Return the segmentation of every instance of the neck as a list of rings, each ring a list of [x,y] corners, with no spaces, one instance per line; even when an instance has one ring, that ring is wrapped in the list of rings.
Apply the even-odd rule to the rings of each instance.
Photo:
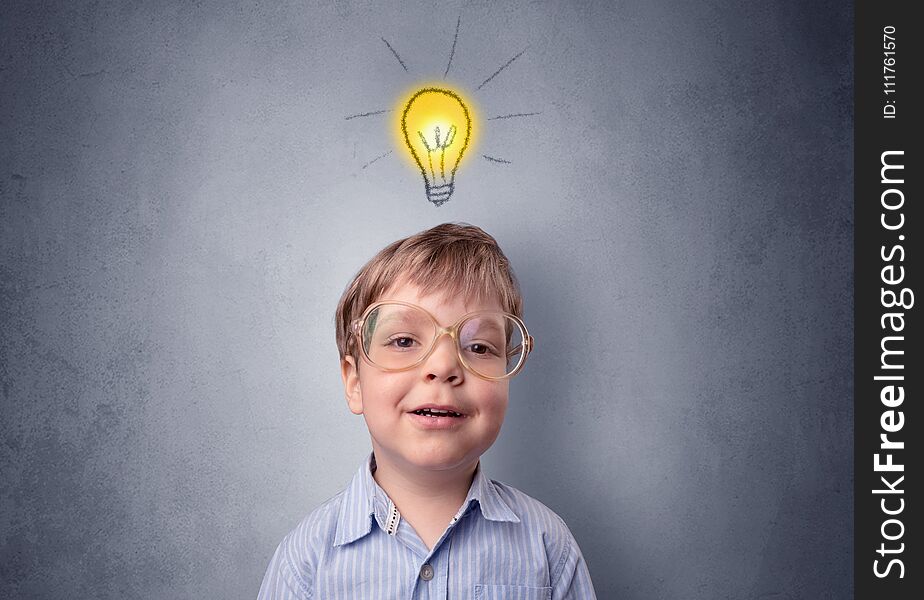
[[[478,464],[478,460],[445,470],[422,470],[405,466],[392,461],[382,452],[375,450],[376,470],[373,476],[378,485],[383,489],[402,514],[408,517],[413,513],[436,516],[445,513],[451,517],[459,508],[467,495],[472,483]]]

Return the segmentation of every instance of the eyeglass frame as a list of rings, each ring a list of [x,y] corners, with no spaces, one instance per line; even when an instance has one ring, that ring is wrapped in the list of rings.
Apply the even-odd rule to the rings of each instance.
[[[524,366],[528,356],[535,347],[535,340],[529,333],[524,321],[514,314],[501,311],[484,310],[474,311],[464,314],[452,325],[444,328],[431,313],[422,307],[408,302],[384,300],[371,304],[363,313],[361,317],[352,321],[350,331],[357,338],[355,342],[358,346],[361,358],[371,366],[385,372],[401,372],[413,369],[424,363],[432,354],[436,348],[438,340],[445,334],[450,335],[460,364],[469,372],[483,379],[490,381],[498,381],[511,378],[520,372]],[[400,305],[419,310],[428,316],[434,325],[435,333],[429,348],[419,359],[409,366],[397,368],[387,368],[376,363],[369,357],[363,344],[361,335],[362,327],[366,319],[371,312],[382,305]],[[489,376],[478,372],[468,364],[462,355],[462,351],[459,335],[460,326],[474,316],[481,314],[499,314],[512,319],[521,328],[524,335],[522,343],[523,350],[522,355],[516,367],[509,373],[496,377]]]

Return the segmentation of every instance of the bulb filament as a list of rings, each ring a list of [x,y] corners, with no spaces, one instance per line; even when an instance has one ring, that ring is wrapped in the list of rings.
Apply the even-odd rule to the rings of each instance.
[[[457,129],[455,125],[452,125],[443,141],[440,140],[440,129],[438,125],[434,129],[435,144],[431,146],[427,139],[421,131],[417,132],[428,154],[428,161],[431,174],[435,177],[435,172],[433,166],[433,154],[436,150],[440,150],[439,159],[440,177],[445,180],[445,151],[454,141]]]

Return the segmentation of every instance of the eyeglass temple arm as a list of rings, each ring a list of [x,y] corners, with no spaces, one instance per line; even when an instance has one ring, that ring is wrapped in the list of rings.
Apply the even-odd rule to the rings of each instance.
[[[529,354],[535,347],[535,343],[534,338],[530,335],[528,338],[526,345],[526,350]],[[520,344],[510,349],[507,353],[507,357],[509,358],[519,353],[521,348],[524,344]]]

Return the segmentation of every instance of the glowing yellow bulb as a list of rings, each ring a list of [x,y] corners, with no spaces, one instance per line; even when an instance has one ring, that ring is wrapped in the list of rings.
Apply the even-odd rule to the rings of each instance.
[[[448,200],[453,192],[455,173],[472,136],[472,122],[470,110],[457,93],[445,88],[429,87],[416,91],[406,103],[401,114],[400,127],[405,143],[424,178],[428,200],[439,206]]]

